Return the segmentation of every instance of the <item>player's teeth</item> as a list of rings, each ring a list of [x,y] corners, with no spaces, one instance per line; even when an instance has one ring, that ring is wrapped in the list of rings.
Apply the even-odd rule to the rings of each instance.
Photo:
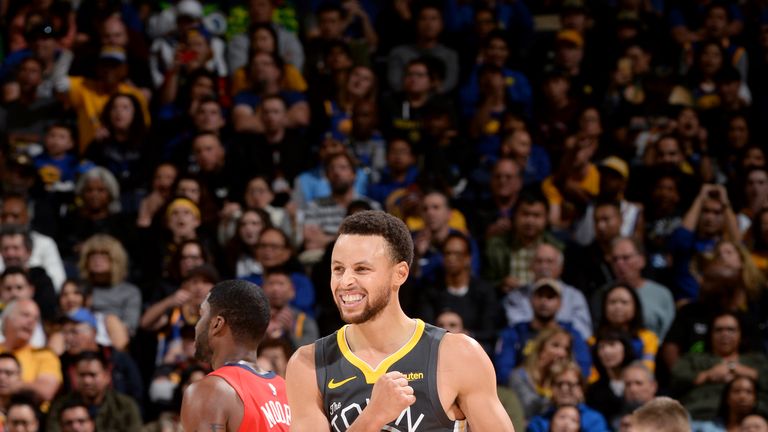
[[[341,298],[346,302],[351,302],[358,301],[362,299],[362,296],[360,295],[346,295]]]

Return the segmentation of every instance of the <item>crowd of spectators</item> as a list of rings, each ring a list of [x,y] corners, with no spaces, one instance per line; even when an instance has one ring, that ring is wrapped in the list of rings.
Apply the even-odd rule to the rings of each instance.
[[[263,286],[273,313],[260,353],[263,367],[283,374],[292,351],[342,326],[329,287],[330,257],[338,226],[346,214],[371,208],[399,216],[412,229],[416,258],[399,297],[407,313],[452,331],[473,335],[495,362],[499,394],[519,431],[632,431],[632,410],[662,394],[683,404],[695,431],[768,431],[768,164],[768,2],[761,0],[178,0],[13,0],[0,3],[0,266],[0,417],[7,430],[88,431],[176,431],[183,389],[209,371],[195,357],[194,328],[202,301],[217,280],[242,277]]]

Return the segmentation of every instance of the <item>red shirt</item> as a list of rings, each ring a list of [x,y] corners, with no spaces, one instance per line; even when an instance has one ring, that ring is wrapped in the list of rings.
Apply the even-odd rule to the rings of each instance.
[[[289,431],[291,422],[291,411],[288,405],[285,383],[284,379],[272,372],[265,374],[260,374],[247,365],[238,363],[230,363],[208,374],[222,378],[236,391],[244,406],[243,418],[238,431],[247,432]]]

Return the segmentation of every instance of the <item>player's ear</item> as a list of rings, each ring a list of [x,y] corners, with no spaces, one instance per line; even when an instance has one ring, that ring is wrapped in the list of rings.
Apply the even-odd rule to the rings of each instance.
[[[224,327],[225,321],[224,317],[217,315],[211,319],[211,323],[210,330],[213,335],[220,333],[222,331]]]
[[[405,261],[401,261],[395,265],[395,268],[393,274],[393,284],[399,286],[403,284],[407,280],[409,273],[409,266]]]

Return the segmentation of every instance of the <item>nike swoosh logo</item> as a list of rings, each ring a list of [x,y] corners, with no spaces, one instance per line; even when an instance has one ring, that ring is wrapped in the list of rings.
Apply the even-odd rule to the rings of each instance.
[[[357,378],[357,376],[353,376],[351,377],[346,379],[339,382],[334,382],[334,379],[331,379],[328,383],[328,388],[330,389],[334,389],[340,387],[345,384]]]

